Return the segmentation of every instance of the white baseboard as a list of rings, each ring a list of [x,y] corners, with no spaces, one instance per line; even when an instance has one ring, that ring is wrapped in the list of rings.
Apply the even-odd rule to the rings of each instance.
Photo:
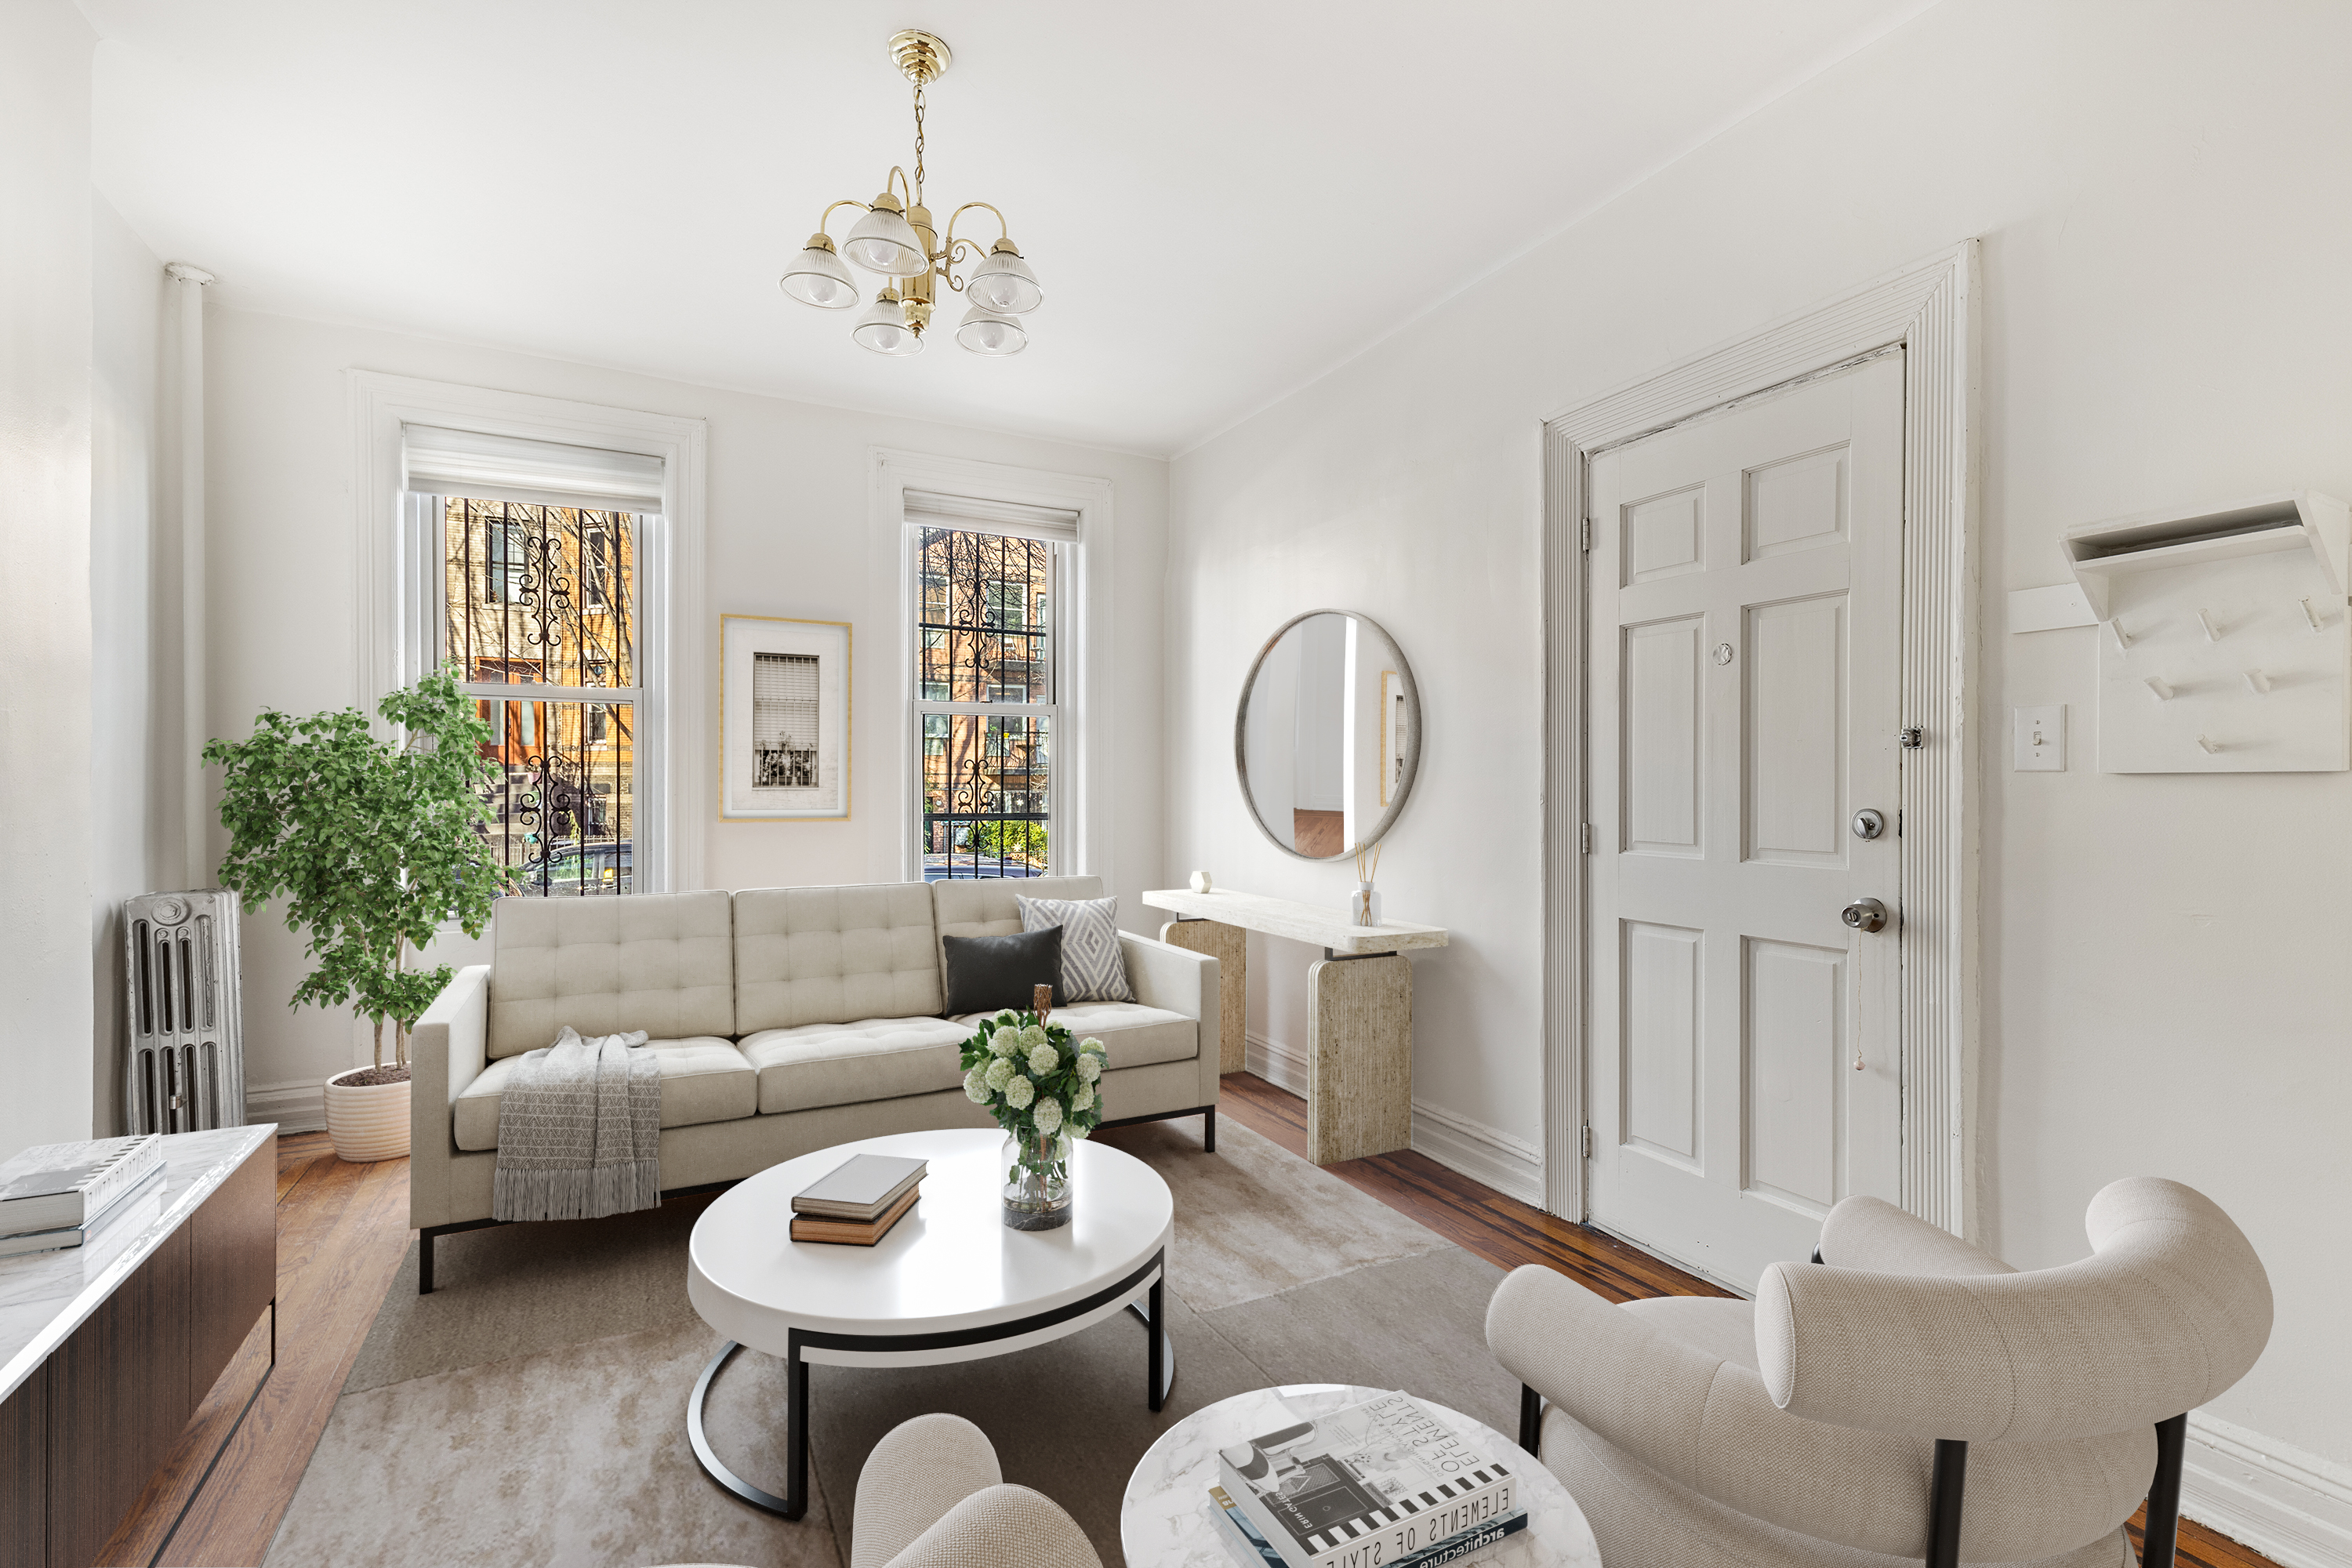
[[[2352,1568],[2352,1469],[2195,1410],[2189,1415],[2181,1510],[2186,1516],[2264,1554],[2286,1568]]]
[[[1412,1148],[1443,1165],[1514,1198],[1540,1207],[1543,1191],[1540,1153],[1535,1146],[1474,1120],[1416,1100],[1413,1105]],[[1247,1069],[1284,1090],[1305,1097],[1308,1085],[1307,1063],[1303,1051],[1255,1033],[1245,1036]]]
[[[1245,1033],[1245,1060],[1248,1070],[1286,1091],[1304,1098],[1307,1094],[1309,1079],[1307,1058],[1302,1051],[1254,1032]]]
[[[276,1122],[284,1132],[323,1131],[327,1125],[324,1112],[323,1080],[298,1079],[265,1084],[247,1084],[246,1097],[246,1120],[248,1124]]]
[[[1541,1208],[1544,1192],[1541,1156],[1537,1147],[1485,1123],[1418,1100],[1413,1103],[1412,1144],[1415,1151],[1506,1195]]]

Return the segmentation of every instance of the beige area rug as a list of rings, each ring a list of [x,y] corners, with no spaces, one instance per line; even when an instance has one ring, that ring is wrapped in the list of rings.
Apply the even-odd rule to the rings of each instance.
[[[792,1523],[740,1504],[700,1473],[684,1435],[685,1404],[701,1367],[720,1344],[685,1298],[685,1244],[705,1198],[604,1221],[505,1226],[443,1239],[435,1295],[416,1298],[415,1248],[392,1287],[271,1550],[271,1568],[345,1565],[740,1563],[760,1568],[846,1564],[856,1478],[874,1443],[901,1419],[946,1409],[977,1422],[997,1445],[1006,1479],[1044,1490],[1072,1511],[1111,1568],[1120,1563],[1117,1514],[1128,1475],[1151,1440],[1183,1415],[1233,1394],[1275,1383],[1346,1381],[1419,1390],[1509,1431],[1517,1387],[1485,1352],[1483,1312],[1501,1271],[1260,1136],[1227,1121],[1215,1156],[1202,1152],[1197,1122],[1151,1124],[1100,1135],[1159,1169],[1177,1199],[1167,1304],[1178,1377],[1163,1411],[1147,1410],[1141,1323],[1124,1315],[1049,1346],[952,1366],[887,1371],[818,1366],[811,1373],[811,1509]],[[782,1363],[744,1352],[718,1382],[709,1408],[714,1446],[739,1474],[782,1489],[784,1394]]]

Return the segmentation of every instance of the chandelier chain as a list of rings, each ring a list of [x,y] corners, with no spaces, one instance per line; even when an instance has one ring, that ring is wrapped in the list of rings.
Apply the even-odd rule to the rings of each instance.
[[[915,151],[915,168],[916,205],[921,205],[925,173],[923,158],[925,146],[924,134],[925,102],[922,83],[917,82],[914,91],[914,113],[916,128]]]

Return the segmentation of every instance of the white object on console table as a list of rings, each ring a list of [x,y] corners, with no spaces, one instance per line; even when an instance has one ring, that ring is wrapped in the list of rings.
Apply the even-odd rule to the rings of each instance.
[[[1448,946],[1450,933],[1444,928],[1394,921],[1367,927],[1352,924],[1342,912],[1307,903],[1223,889],[1198,894],[1182,889],[1144,891],[1142,903],[1190,919],[1206,919],[1328,948],[1336,954],[1370,954]]]
[[[0,1400],[13,1394],[154,1251],[276,1129],[275,1122],[163,1136],[162,1211],[127,1245],[116,1245],[112,1237],[79,1247],[0,1258]]]

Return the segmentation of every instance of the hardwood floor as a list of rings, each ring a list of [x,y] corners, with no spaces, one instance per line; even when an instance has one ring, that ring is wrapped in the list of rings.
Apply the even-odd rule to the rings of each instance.
[[[1466,1250],[1507,1269],[1531,1263],[1555,1268],[1612,1301],[1670,1295],[1726,1296],[1731,1293],[1584,1225],[1568,1222],[1500,1194],[1409,1150],[1327,1166],[1332,1173],[1453,1240]],[[1305,1158],[1306,1102],[1253,1074],[1223,1077],[1220,1111]],[[2276,1568],[2272,1560],[2192,1521],[2183,1521],[2176,1554],[2177,1568]],[[2140,1548],[2142,1515],[2136,1512],[2127,1528],[2135,1551]]]
[[[168,1564],[177,1568],[232,1568],[261,1563],[409,1242],[406,1160],[352,1165],[336,1159],[324,1133],[283,1135],[278,1142],[277,1364],[269,1367],[271,1321],[265,1315],[190,1423],[174,1451],[109,1542],[100,1561],[109,1564]]]
[[[200,1407],[173,1456],[110,1542],[101,1562],[207,1568],[258,1563],[266,1552],[413,1234],[406,1226],[406,1160],[353,1166],[336,1160],[323,1132],[280,1137],[278,1198],[279,1237],[277,1366],[268,1368],[270,1320],[258,1321],[239,1357]],[[1613,1301],[1664,1295],[1725,1295],[1721,1289],[1589,1227],[1551,1216],[1408,1151],[1333,1164],[1331,1173],[1503,1268],[1534,1263],[1557,1269]],[[1224,1078],[1222,1112],[1305,1157],[1305,1102],[1251,1074]],[[2178,1562],[2183,1568],[2274,1568],[2270,1560],[2191,1522],[2183,1522]],[[2137,1548],[2139,1520],[2129,1526]]]

